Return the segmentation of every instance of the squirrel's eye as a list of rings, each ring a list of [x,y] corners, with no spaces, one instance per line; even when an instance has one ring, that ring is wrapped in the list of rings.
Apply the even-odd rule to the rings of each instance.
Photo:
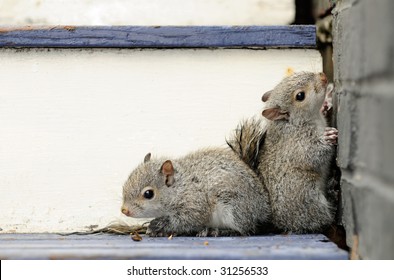
[[[146,190],[143,195],[145,199],[152,199],[154,196],[154,191],[152,190]]]
[[[305,98],[305,92],[301,91],[302,92],[298,92],[296,95],[296,100],[299,101],[303,101]]]

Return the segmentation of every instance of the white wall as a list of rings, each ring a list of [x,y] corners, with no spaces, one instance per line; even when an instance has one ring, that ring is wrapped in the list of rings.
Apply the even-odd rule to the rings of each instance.
[[[232,49],[204,50],[160,50],[116,49],[94,50],[0,49],[0,226],[4,232],[35,232],[84,230],[91,225],[105,226],[109,222],[120,218],[121,188],[129,173],[141,161],[147,152],[163,155],[178,156],[200,147],[224,145],[226,136],[233,130],[241,119],[260,112],[262,93],[272,88],[286,73],[287,69],[321,71],[321,56],[316,50],[252,50]]]
[[[294,0],[0,0],[0,25],[23,25],[30,24],[53,25],[287,25],[294,19]]]

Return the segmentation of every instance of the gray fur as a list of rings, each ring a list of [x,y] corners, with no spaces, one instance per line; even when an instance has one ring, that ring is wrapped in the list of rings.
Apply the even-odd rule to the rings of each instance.
[[[267,101],[263,114],[271,118],[275,114],[267,114],[271,108],[276,108],[276,112],[280,112],[280,117],[270,120],[263,129],[264,133],[264,143],[259,150],[259,164],[255,170],[259,175],[264,185],[268,190],[272,209],[272,223],[282,231],[299,233],[320,231],[332,223],[334,218],[333,207],[327,199],[327,191],[329,167],[334,155],[334,141],[325,136],[326,122],[321,111],[325,96],[326,88],[326,82],[322,81],[320,74],[305,72],[300,72],[284,79],[271,91],[262,98]],[[295,100],[295,95],[301,91],[305,92],[306,99],[301,102]],[[336,129],[331,129],[330,136],[336,140],[337,133]],[[251,130],[246,122],[240,125],[245,130]]]
[[[262,123],[260,119],[252,118],[243,121],[237,128],[231,137],[228,139],[226,141],[229,147],[253,170],[257,170],[260,162],[259,153],[261,148],[264,144],[265,136],[265,128]]]
[[[151,159],[141,164],[133,171],[123,187],[123,201],[122,212],[136,218],[154,218],[147,229],[151,236],[163,236],[172,234],[185,235],[197,235],[201,236],[212,235],[216,236],[223,232],[231,232],[243,235],[253,234],[256,230],[257,226],[268,221],[270,217],[270,206],[267,192],[254,172],[230,150],[217,148],[200,150],[177,159],[171,160],[174,168],[173,184],[166,185],[167,178],[162,171],[162,165],[169,159]],[[143,197],[143,191],[147,186],[155,191],[155,197],[150,200]]]

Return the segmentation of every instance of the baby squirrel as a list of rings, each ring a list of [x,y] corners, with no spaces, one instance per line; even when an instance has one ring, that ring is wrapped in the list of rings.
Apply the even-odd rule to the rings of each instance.
[[[244,235],[253,234],[259,225],[266,223],[270,218],[270,210],[268,194],[255,173],[230,149],[214,148],[210,149],[203,149],[174,160],[158,159],[151,159],[151,155],[147,154],[144,160],[131,174],[123,187],[123,198],[122,213],[128,216],[138,218],[154,218],[150,223],[147,232],[150,236],[185,235],[209,236],[228,235]]]
[[[257,172],[264,186],[268,189],[272,212],[272,221],[275,226],[282,231],[299,233],[320,231],[333,222],[334,218],[334,208],[331,202],[327,199],[328,177],[330,165],[333,159],[338,131],[334,128],[326,127],[326,121],[324,117],[327,105],[326,95],[327,79],[324,73],[299,72],[285,78],[272,90],[265,93],[261,99],[267,104],[262,114],[268,121],[264,123],[254,119],[244,121],[237,129],[234,136],[228,142],[231,148],[252,168]]]

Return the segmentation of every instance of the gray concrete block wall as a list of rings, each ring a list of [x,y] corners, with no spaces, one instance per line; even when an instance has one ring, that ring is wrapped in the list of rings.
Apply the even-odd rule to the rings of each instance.
[[[394,0],[338,0],[333,11],[334,69],[334,80],[336,88],[337,108],[337,123],[339,132],[338,156],[337,161],[342,171],[341,188],[342,193],[341,210],[341,220],[347,232],[347,244],[352,248],[353,256],[365,259],[394,259],[394,253],[394,101]]]

